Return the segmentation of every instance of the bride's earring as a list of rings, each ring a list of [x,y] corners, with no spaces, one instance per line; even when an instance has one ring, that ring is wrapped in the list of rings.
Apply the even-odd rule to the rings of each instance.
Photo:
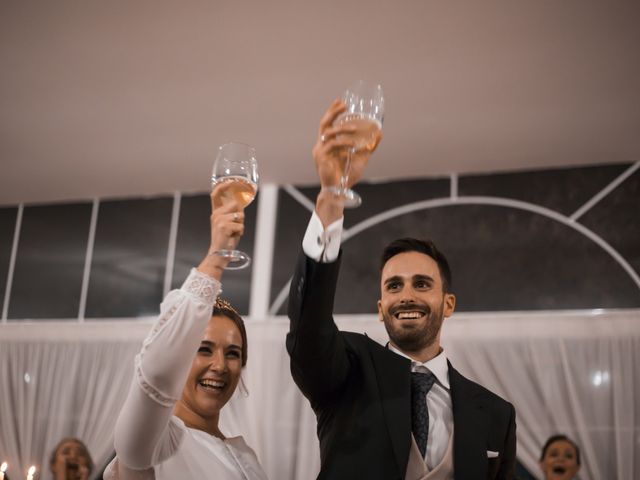
[[[242,376],[240,376],[239,387],[238,387],[240,392],[242,396],[246,398],[249,396],[249,392],[247,387],[244,381]]]

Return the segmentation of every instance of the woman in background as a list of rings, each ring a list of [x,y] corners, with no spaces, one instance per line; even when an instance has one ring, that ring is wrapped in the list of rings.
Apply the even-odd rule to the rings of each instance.
[[[54,480],[87,480],[93,471],[94,467],[93,461],[86,445],[80,440],[76,438],[64,438],[57,444],[52,453],[50,459],[50,469],[53,475]]]
[[[580,468],[580,452],[578,446],[570,439],[566,435],[558,434],[550,437],[546,442],[542,450],[540,460],[540,466],[544,475],[544,480],[569,480],[575,477]]]
[[[240,437],[227,438],[219,427],[220,411],[231,397],[239,382],[242,369],[247,362],[247,337],[242,319],[228,303],[216,299],[221,291],[220,279],[229,260],[209,253],[190,274],[180,289],[170,292],[162,303],[160,315],[143,344],[136,358],[134,380],[115,427],[115,442],[116,457],[105,470],[104,478],[125,480],[171,479],[265,480],[266,476],[255,454]],[[209,252],[235,247],[244,230],[244,215],[236,202],[214,208],[211,218],[211,240]],[[212,201],[221,193],[222,184],[211,195]]]

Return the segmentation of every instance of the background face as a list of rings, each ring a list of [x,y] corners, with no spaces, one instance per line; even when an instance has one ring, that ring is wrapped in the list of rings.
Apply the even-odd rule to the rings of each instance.
[[[568,480],[573,478],[579,470],[579,466],[577,462],[577,457],[575,449],[571,443],[564,440],[559,440],[550,444],[541,465],[546,480]]]

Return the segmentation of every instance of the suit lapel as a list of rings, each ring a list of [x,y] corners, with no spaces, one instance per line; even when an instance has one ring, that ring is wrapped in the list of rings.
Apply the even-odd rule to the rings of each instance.
[[[403,478],[407,467],[411,440],[411,424],[410,377],[411,365],[409,360],[394,353],[371,340],[369,346],[377,380],[382,407],[394,454],[400,474]]]
[[[482,479],[486,475],[488,464],[486,455],[487,445],[487,415],[481,398],[478,391],[472,388],[473,384],[461,375],[449,363],[449,376],[454,424],[454,472],[456,480],[475,479],[480,478],[478,474],[482,471]]]

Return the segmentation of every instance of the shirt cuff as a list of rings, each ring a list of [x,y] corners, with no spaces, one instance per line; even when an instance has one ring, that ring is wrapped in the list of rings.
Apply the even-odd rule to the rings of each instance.
[[[314,210],[307,228],[303,241],[303,250],[306,256],[320,263],[330,263],[334,261],[338,258],[340,247],[342,229],[344,216],[337,220],[324,229],[321,221]]]

